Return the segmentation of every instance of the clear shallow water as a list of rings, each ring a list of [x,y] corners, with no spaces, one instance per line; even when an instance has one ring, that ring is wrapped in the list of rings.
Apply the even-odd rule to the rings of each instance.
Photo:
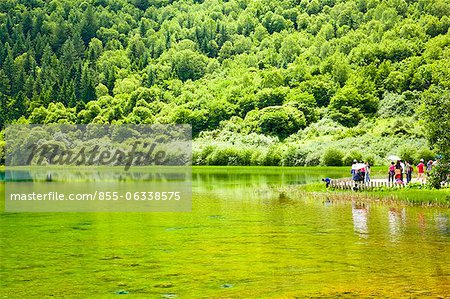
[[[189,213],[0,213],[1,235],[1,295],[10,298],[40,298],[48,296],[86,298],[126,296],[137,298],[247,298],[344,297],[352,298],[369,297],[414,298],[448,296],[450,292],[450,214],[448,209],[408,207],[330,201],[308,198],[279,197],[277,187],[315,181],[324,176],[347,175],[337,170],[298,169],[244,168],[200,168],[193,171],[193,211]]]

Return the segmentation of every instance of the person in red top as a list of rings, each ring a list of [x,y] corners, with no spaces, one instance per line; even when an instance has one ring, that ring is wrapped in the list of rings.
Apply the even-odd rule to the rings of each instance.
[[[423,184],[424,178],[424,170],[425,166],[423,162],[425,161],[422,159],[421,159],[419,164],[417,165],[418,173],[418,181],[422,182]]]

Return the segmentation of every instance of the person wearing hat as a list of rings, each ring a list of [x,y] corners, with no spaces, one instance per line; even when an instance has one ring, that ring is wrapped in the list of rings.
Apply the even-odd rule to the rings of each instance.
[[[417,178],[422,184],[424,180],[424,170],[425,166],[423,162],[425,161],[422,159],[420,159],[420,163],[417,166],[418,172],[418,176]]]

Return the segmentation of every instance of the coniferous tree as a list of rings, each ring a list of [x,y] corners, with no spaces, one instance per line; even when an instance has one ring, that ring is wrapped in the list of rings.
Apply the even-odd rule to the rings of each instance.
[[[7,95],[6,95],[1,92],[0,93],[0,130],[4,128],[5,124],[7,124],[9,120],[8,117],[9,117],[8,112],[8,99]]]
[[[0,69],[0,93],[7,96],[10,95],[11,89],[10,80],[3,69]]]
[[[25,11],[23,18],[22,25],[23,33],[25,36],[32,32],[33,26],[33,20],[30,13],[27,11]]]
[[[14,58],[12,52],[12,50],[8,42],[5,46],[6,50],[6,57],[4,62],[3,63],[3,70],[6,76],[10,83],[10,85],[11,87],[14,79]]]
[[[24,93],[25,92],[20,91],[7,105],[7,120],[9,121],[17,119],[23,116],[27,117],[29,114],[28,115],[29,100]]]
[[[272,118],[289,121],[295,110],[304,114],[306,125],[315,126],[317,121],[339,126],[356,127],[378,122],[382,116],[402,110],[402,117],[418,117],[419,95],[426,94],[430,101],[437,101],[439,90],[448,90],[450,86],[449,40],[450,16],[445,1],[341,1],[327,0],[297,1],[220,1],[211,5],[200,5],[204,1],[98,0],[79,3],[75,1],[0,1],[0,96],[2,100],[1,122],[12,122],[35,111],[34,120],[48,121],[65,119],[53,115],[75,107],[82,122],[146,122],[183,122],[192,122],[196,134],[203,130],[228,130],[235,117],[241,118],[232,127],[236,132],[262,133],[254,123],[263,122],[267,134],[285,138],[282,125],[271,131]],[[421,128],[401,129],[414,138],[421,138]],[[41,112],[53,106],[52,116],[48,118]],[[301,136],[309,136],[316,129],[312,128]],[[343,128],[340,138],[349,133]],[[70,122],[74,115],[68,111]]]
[[[23,63],[14,63],[14,75],[13,80],[14,84],[12,86],[12,94],[15,95],[21,92],[22,91],[25,84],[26,76],[26,74]]]
[[[56,24],[53,35],[52,36],[52,48],[55,53],[59,51],[66,40],[67,40],[68,36],[68,31],[64,22],[62,21],[61,21]]]
[[[87,63],[85,63],[82,69],[81,79],[80,84],[80,89],[81,93],[80,96],[83,102],[86,103],[96,98],[95,89],[94,75],[92,70],[89,67]]]
[[[82,18],[80,33],[81,33],[81,37],[84,42],[85,46],[87,46],[88,45],[90,40],[95,36],[97,30],[97,26],[96,19],[94,14],[94,10],[92,6],[93,5],[89,5],[84,13],[83,20]]]

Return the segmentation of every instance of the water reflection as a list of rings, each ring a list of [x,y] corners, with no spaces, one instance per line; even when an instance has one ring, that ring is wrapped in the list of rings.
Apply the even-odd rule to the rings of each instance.
[[[418,220],[419,228],[422,234],[423,233],[426,231],[426,218],[423,212],[419,212],[421,213],[418,213]]]
[[[331,201],[329,197],[327,197],[324,201],[323,203],[325,207],[329,207],[333,206],[333,202]]]
[[[359,203],[353,202],[352,205],[352,214],[354,229],[354,231],[358,233],[360,237],[365,238],[367,238],[369,232],[368,227],[368,223],[369,205],[364,203]]]
[[[407,216],[407,207],[387,207],[387,215],[387,219],[383,217],[380,219],[376,214],[371,216],[373,219],[372,228],[369,228],[369,216],[371,208],[368,203],[352,202],[351,207],[354,232],[357,233],[360,238],[369,238],[369,230],[378,234],[379,234],[380,223],[385,228],[387,223],[388,232],[387,236],[391,242],[397,242],[406,234],[407,230],[413,230],[415,226],[422,234],[430,236],[431,230],[444,236],[450,236],[449,221],[449,215],[442,211],[436,212],[433,216],[421,211],[410,217]],[[322,203],[327,207],[332,207],[332,201],[327,200]],[[380,210],[384,210],[386,207],[378,206],[374,206],[375,211]],[[407,223],[407,218],[415,219],[414,222]],[[414,208],[413,208],[408,212],[413,213]]]
[[[291,206],[298,210],[302,213],[312,206],[311,214],[323,215],[322,208],[326,208],[326,215],[332,217],[342,216],[342,209],[348,210],[350,203],[346,201],[338,201],[328,197],[323,200],[313,200],[290,193],[282,188],[285,186],[302,184],[314,181],[318,182],[323,175],[320,171],[313,170],[307,171],[292,169],[262,168],[245,170],[241,168],[216,168],[212,169],[194,168],[193,173],[168,170],[156,173],[131,169],[127,172],[110,169],[83,169],[78,171],[70,170],[61,170],[52,172],[52,181],[137,181],[141,180],[170,182],[184,180],[192,175],[193,185],[195,194],[207,194],[209,198],[215,198],[224,206],[232,205],[231,201],[236,201],[255,204],[255,211],[261,206]],[[448,210],[428,210],[415,207],[389,207],[372,203],[370,209],[368,203],[352,202],[351,206],[352,216],[346,214],[346,222],[352,221],[354,233],[363,238],[369,238],[369,224],[370,227],[371,238],[382,233],[386,239],[396,242],[400,240],[405,241],[405,234],[414,231],[415,233],[420,232],[425,236],[434,234],[446,236],[450,235]],[[0,172],[0,180],[13,181],[47,181],[48,173],[46,168],[31,171],[24,170]],[[334,177],[345,175],[336,173]],[[371,215],[371,222],[369,223],[369,211]],[[323,207],[317,208],[316,204]]]
[[[191,181],[191,169],[186,167],[161,167],[157,168],[147,167],[136,167],[127,171],[117,168],[112,167],[108,168],[85,167],[61,168],[49,168],[42,167],[16,170],[5,170],[3,180],[6,182],[42,182],[46,181],[61,182],[101,182],[112,181],[116,182],[131,181],[171,182],[182,181]]]
[[[391,241],[396,242],[401,235],[403,231],[403,227],[405,226],[406,222],[406,210],[403,206],[403,208],[398,208],[390,207],[388,213],[388,219],[389,229],[391,240]]]
[[[211,169],[193,168],[193,180],[195,184],[204,188],[221,186],[225,188],[237,185],[245,186],[247,188],[258,189],[269,186],[279,186],[300,185],[315,182],[319,182],[322,177],[327,177],[340,178],[345,177],[347,173],[331,169],[318,170],[314,169],[278,168],[271,167],[253,168],[233,168],[226,167],[222,168],[218,168],[213,171]]]
[[[438,213],[435,218],[437,230],[444,235],[446,235],[449,233],[448,220],[448,215]]]
[[[8,182],[10,181],[23,182],[25,181],[29,182],[33,181],[33,177],[30,171],[24,170],[16,170],[14,171],[6,170],[3,177],[4,181]]]

